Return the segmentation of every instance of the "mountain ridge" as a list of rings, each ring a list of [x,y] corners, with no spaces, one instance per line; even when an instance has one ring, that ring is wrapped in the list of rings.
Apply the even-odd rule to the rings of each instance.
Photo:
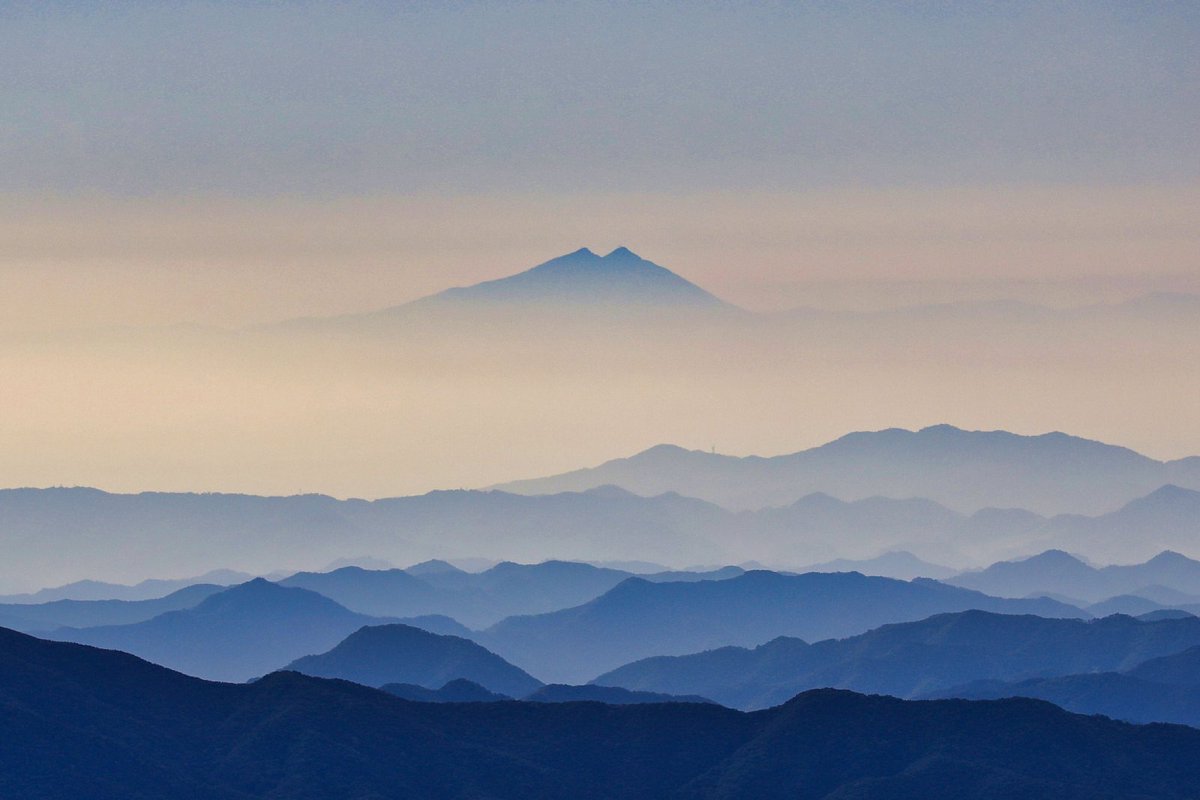
[[[853,432],[806,450],[774,456],[731,456],[660,444],[630,456],[555,475],[495,484],[489,489],[525,494],[583,491],[603,485],[614,485],[647,497],[673,491],[736,510],[753,510],[794,502],[797,497],[820,492],[848,501],[880,495],[894,499],[917,497],[933,500],[964,514],[987,508],[1021,508],[1047,516],[1066,513],[1096,514],[1116,510],[1121,505],[1173,483],[1200,491],[1200,459],[1155,460],[1128,448],[1059,432],[1025,435],[999,430],[981,431],[940,424],[914,430],[899,428]]]

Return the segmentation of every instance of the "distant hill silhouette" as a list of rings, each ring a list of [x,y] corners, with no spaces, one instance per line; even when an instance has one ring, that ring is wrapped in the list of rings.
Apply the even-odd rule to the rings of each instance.
[[[1121,614],[1135,617],[1161,610],[1163,607],[1159,604],[1136,595],[1119,595],[1100,602],[1083,606],[1088,613],[1097,617],[1103,617],[1115,614]]]
[[[662,693],[631,690],[613,686],[551,684],[542,687],[520,699],[530,702],[549,703],[578,702],[596,702],[614,705],[624,705],[654,703],[710,703],[714,701],[695,695],[673,695]]]
[[[0,604],[41,604],[63,600],[94,601],[113,600],[138,601],[162,598],[185,588],[199,584],[227,586],[245,582],[253,578],[251,574],[225,569],[216,569],[199,576],[177,579],[148,579],[133,585],[118,584],[92,580],[82,580],[56,587],[42,589],[36,592],[10,595],[0,595]],[[31,490],[15,490],[25,492]]]
[[[477,641],[548,682],[580,683],[634,660],[654,655],[679,655],[727,645],[756,645],[784,635],[815,639],[852,635],[886,623],[921,619],[936,613],[973,609],[1052,616],[1086,616],[1081,610],[1049,599],[1027,600],[1000,599],[926,580],[907,582],[852,573],[809,573],[795,576],[755,570],[729,580],[692,583],[654,583],[632,577],[597,599],[577,607],[540,615],[508,618],[476,636]],[[674,693],[712,695],[698,690]]]
[[[78,797],[84,786],[89,800],[165,797],[213,799],[347,797],[489,797],[497,800],[713,798],[928,798],[996,797],[1176,800],[1200,794],[1200,732],[1185,727],[1140,727],[1076,715],[1035,700],[910,702],[830,690],[806,693],[771,711],[750,715],[708,704],[680,703],[615,706],[592,703],[411,703],[374,689],[283,672],[246,685],[210,683],[171,672],[123,653],[45,641],[0,629],[0,786],[3,797]]]
[[[413,684],[399,683],[386,684],[378,688],[385,692],[399,698],[416,702],[443,703],[486,702],[498,702],[513,699],[506,695],[490,691],[477,683],[464,679],[456,679],[448,682],[439,689],[432,689]]]
[[[922,497],[967,514],[985,508],[1021,508],[1045,515],[1064,513],[1099,515],[1172,482],[1200,490],[1200,460],[1158,462],[1128,449],[1058,433],[1024,436],[1002,431],[965,431],[946,424],[913,431],[894,429],[850,434],[819,447],[783,456],[741,458],[660,445],[633,456],[552,477],[506,483],[495,488],[529,495],[585,490],[610,483],[647,497],[673,491],[735,509],[753,509],[784,505],[809,493],[825,493],[847,501],[879,495],[894,498]]]
[[[303,657],[291,662],[286,669],[317,677],[338,678],[376,687],[397,683],[410,684],[436,689],[455,679],[465,679],[494,692],[510,696],[524,696],[543,685],[538,680],[472,641],[454,636],[438,635],[406,625],[393,624],[361,628],[327,652]]]
[[[646,691],[699,694],[734,707],[757,708],[773,705],[801,691],[829,686],[910,698],[981,680],[1016,680],[1029,677],[1127,669],[1147,659],[1178,652],[1200,643],[1200,620],[1194,617],[1145,623],[1123,615],[1088,621],[968,611],[934,616],[921,621],[889,625],[850,638],[809,643],[795,638],[780,638],[753,649],[729,647],[678,657],[654,657],[630,664],[596,678],[596,683]]]
[[[824,572],[858,572],[869,575],[907,580],[919,577],[942,579],[958,574],[958,570],[948,567],[927,562],[906,551],[890,551],[877,557],[864,559],[840,559],[808,566],[803,571]]]
[[[193,608],[165,613],[146,621],[127,625],[57,630],[50,634],[53,638],[121,650],[191,675],[215,680],[246,681],[281,667],[303,655],[326,651],[362,626],[386,621],[352,612],[326,597],[303,589],[282,587],[260,578],[211,595]]]
[[[1044,699],[1077,713],[1100,714],[1132,722],[1168,722],[1200,727],[1200,647],[1192,647],[1179,653],[1153,658],[1125,671],[1066,675],[1047,678],[1033,678],[1022,681],[977,681],[930,694],[931,697],[959,697],[969,699],[988,699],[1008,697],[1027,697]]]
[[[396,619],[397,623],[407,625],[441,635],[448,635],[469,638],[473,633],[470,629],[450,617],[442,615],[424,615],[413,617],[404,617]]]
[[[298,586],[317,591],[356,611],[384,615],[394,615],[427,612],[449,617],[477,627],[484,627],[509,616],[544,612],[574,606],[596,597],[633,575],[628,572],[576,562],[547,561],[537,564],[501,563],[475,574],[455,569],[369,571],[348,568],[329,573],[300,573],[280,581],[281,585]],[[638,576],[649,581],[690,581],[723,579],[744,572],[735,566],[696,572],[672,571]]]
[[[504,562],[480,573],[469,573],[459,570],[396,570],[376,571],[350,567],[327,573],[298,573],[279,582],[286,586],[296,586],[318,592],[355,611],[382,616],[414,616],[435,614],[448,616],[470,627],[484,627],[511,615],[537,613],[573,606],[594,598],[631,576],[628,572],[602,568],[575,562],[549,561],[532,565]]]
[[[1115,719],[1142,724],[1157,722],[1180,724],[1200,728],[1200,688],[1192,686],[1171,686],[1141,679],[1129,674],[1114,672],[1106,672],[1030,679],[1012,682],[996,681],[980,681],[928,694],[929,699],[959,698],[973,700],[986,700],[1019,697],[1045,700],[1075,713],[1098,714]]]
[[[1200,595],[1200,562],[1167,550],[1141,564],[1108,566],[1096,568],[1061,550],[1049,550],[1038,555],[1019,560],[997,563],[981,571],[968,572],[946,579],[947,583],[973,589],[997,596],[1016,597],[1053,593],[1091,602],[1096,602],[1121,595],[1142,595],[1143,590],[1153,587],[1163,587],[1188,595]],[[1137,535],[1141,527],[1125,529],[1127,535]],[[1194,521],[1200,525],[1200,515]]]
[[[1200,647],[1193,647],[1177,653],[1150,659],[1129,670],[1129,674],[1137,678],[1165,685],[1200,687]]]
[[[192,608],[211,595],[223,591],[226,587],[209,584],[195,584],[175,591],[161,598],[141,600],[60,600],[35,604],[12,604],[0,605],[0,617],[12,621],[8,626],[29,633],[52,630],[59,627],[87,627],[129,624],[144,621],[169,611]]]
[[[1200,533],[1200,491],[1173,485],[1166,485],[1143,497],[1136,498],[1115,511],[1095,518],[1061,517],[1051,520],[1042,534],[1042,542],[1087,554],[1091,558],[1111,562],[1129,560],[1131,552],[1141,559],[1166,550],[1195,552],[1195,544]],[[1169,573],[1169,563],[1162,566]]]
[[[610,686],[552,684],[543,686],[518,699],[526,702],[547,703],[592,702],[614,705],[627,705],[657,703],[713,703],[713,701],[697,696],[678,696],[659,693],[635,691]],[[449,682],[439,689],[431,689],[413,684],[385,684],[380,688],[392,695],[417,702],[496,702],[515,699],[509,696],[490,691],[477,683],[462,678]]]

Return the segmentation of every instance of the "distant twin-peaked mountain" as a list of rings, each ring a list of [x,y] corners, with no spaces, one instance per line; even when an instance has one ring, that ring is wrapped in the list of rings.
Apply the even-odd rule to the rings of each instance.
[[[1200,619],[1191,616],[1149,622],[1118,615],[1096,620],[1052,619],[1029,615],[994,614],[975,610],[937,615],[918,621],[883,626],[854,637],[810,643],[797,638],[780,638],[752,649],[726,647],[679,657],[654,657],[631,663],[597,678],[596,683],[646,691],[699,694],[734,707],[761,708],[777,704],[799,692],[818,687],[834,687],[913,698],[984,680],[1013,681],[1035,676],[1056,676],[1130,669],[1150,659],[1175,654],[1200,643]]]
[[[581,683],[627,662],[654,655],[690,653],[731,644],[758,645],[781,635],[815,639],[853,635],[890,622],[921,619],[932,614],[969,609],[1060,617],[1087,616],[1077,608],[1049,599],[1000,599],[927,580],[907,582],[852,573],[786,575],[756,570],[728,580],[679,583],[655,583],[632,577],[588,604],[536,616],[511,617],[477,635],[477,641],[546,682]]]
[[[786,504],[811,493],[825,493],[846,501],[879,496],[895,498],[923,497],[965,514],[988,508],[1017,508],[1043,515],[1070,513],[1093,515],[1112,511],[1169,483],[1200,490],[1200,457],[1160,462],[1124,448],[1058,433],[1027,437],[1002,431],[966,431],[944,424],[915,431],[896,429],[851,434],[819,447],[783,456],[743,458],[662,445],[630,457],[556,476],[502,484],[495,488],[526,494],[549,494],[614,485],[647,497],[673,491],[733,509],[755,509]]]
[[[426,325],[459,325],[472,322],[486,326],[491,333],[505,336],[529,331],[523,327],[532,318],[547,318],[573,329],[581,322],[590,325],[616,323],[654,324],[666,317],[721,319],[746,315],[740,310],[673,272],[620,246],[603,257],[585,247],[516,274],[464,287],[453,288],[402,305],[366,313],[327,318],[308,318],[284,323],[279,329],[329,331],[345,333],[386,333]],[[470,335],[469,329],[457,333]]]
[[[396,313],[402,310],[452,305],[460,307],[500,304],[567,306],[573,309],[598,306],[680,308],[733,311],[734,307],[669,270],[642,258],[625,247],[619,247],[603,257],[586,248],[555,258],[519,274],[466,287],[450,289],[414,303],[381,313]]]
[[[602,256],[584,247],[515,274],[467,286],[452,288],[411,302],[371,312],[321,318],[306,318],[282,323],[281,327],[371,331],[388,330],[389,323],[441,321],[460,322],[464,316],[485,317],[498,310],[517,328],[521,318],[512,312],[530,312],[558,316],[564,321],[581,318],[592,324],[610,318],[626,321],[639,312],[652,311],[661,314],[674,311],[705,312],[696,319],[708,320],[712,311],[725,314],[750,325],[774,331],[803,329],[807,326],[827,326],[834,329],[957,324],[972,321],[991,326],[996,324],[1033,325],[1059,323],[1087,324],[1106,321],[1192,323],[1200,320],[1200,296],[1183,293],[1157,292],[1114,304],[1100,304],[1064,309],[1008,300],[914,305],[868,312],[838,311],[804,308],[779,313],[757,314],[744,311],[668,269],[642,257],[623,245]]]
[[[152,665],[127,654],[40,640],[0,629],[0,795],[5,797],[174,798],[328,798],[489,797],[498,800],[708,798],[931,798],[991,797],[1180,800],[1200,794],[1200,732],[1180,726],[1148,728],[1075,715],[1035,700],[911,702],[832,691],[810,692],[766,713],[747,714],[704,703],[641,704],[621,707],[591,703],[415,703],[351,683],[280,672],[248,685],[209,683]]]

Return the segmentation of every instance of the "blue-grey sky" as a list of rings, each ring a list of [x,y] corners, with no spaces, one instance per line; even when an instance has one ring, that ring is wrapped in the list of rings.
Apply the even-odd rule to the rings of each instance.
[[[0,190],[8,193],[81,191],[126,194],[308,195],[435,192],[802,190],[831,186],[1184,182],[1200,175],[1196,144],[1200,116],[1200,4],[1093,1],[1072,3],[164,3],[16,2],[0,9]]]

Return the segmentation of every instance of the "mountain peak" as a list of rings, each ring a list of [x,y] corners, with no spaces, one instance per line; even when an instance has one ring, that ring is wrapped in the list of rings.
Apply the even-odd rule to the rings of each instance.
[[[542,263],[528,270],[507,277],[449,290],[415,302],[422,306],[453,304],[489,307],[516,305],[549,310],[591,308],[730,310],[730,305],[673,272],[638,255],[623,245],[601,257],[586,246]]]
[[[641,257],[636,254],[625,246],[619,246],[613,250],[604,257],[606,259],[618,259],[633,258],[641,260]]]

